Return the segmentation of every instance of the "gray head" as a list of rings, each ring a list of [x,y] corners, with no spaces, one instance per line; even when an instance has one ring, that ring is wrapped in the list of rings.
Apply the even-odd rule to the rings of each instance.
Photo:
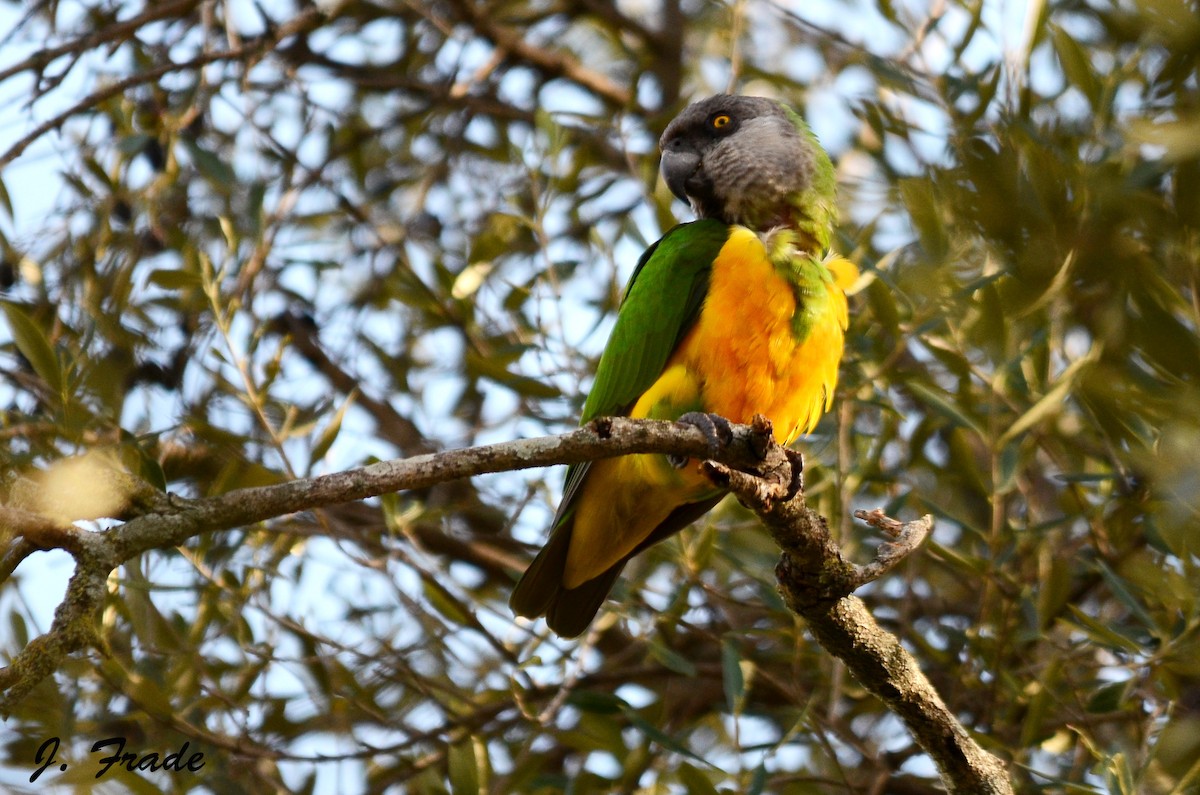
[[[668,125],[660,140],[662,174],[672,193],[689,203],[701,218],[713,218],[763,231],[776,226],[806,226],[816,220],[815,207],[803,205],[816,200],[832,209],[833,175],[828,158],[799,116],[776,101],[760,97],[716,95],[688,107]]]

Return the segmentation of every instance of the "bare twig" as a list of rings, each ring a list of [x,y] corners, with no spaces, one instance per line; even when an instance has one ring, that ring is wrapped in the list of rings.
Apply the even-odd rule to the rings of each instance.
[[[26,71],[39,72],[62,55],[76,55],[95,49],[100,45],[123,41],[136,33],[138,29],[150,23],[170,17],[179,17],[189,12],[198,4],[198,0],[176,0],[172,2],[150,4],[143,12],[129,19],[110,23],[85,36],[73,39],[57,46],[40,49],[24,60],[0,70],[0,81],[4,81],[16,74]]]
[[[527,41],[520,31],[497,22],[487,9],[470,2],[455,2],[454,7],[476,31],[479,35],[489,40],[499,49],[510,54],[516,59],[532,66],[548,76],[565,78],[590,91],[604,100],[620,107],[629,107],[636,101],[631,92],[601,73],[589,68],[568,52],[535,45]],[[416,4],[418,12],[425,13],[420,4]]]
[[[6,150],[0,157],[0,169],[4,168],[22,154],[29,146],[48,133],[57,129],[82,112],[138,86],[155,83],[165,75],[177,72],[195,70],[215,62],[245,60],[269,51],[283,39],[313,27],[323,18],[322,12],[315,6],[279,27],[271,37],[257,39],[239,48],[207,53],[179,63],[170,63],[144,70],[124,79],[116,81],[90,94],[36,127]]]

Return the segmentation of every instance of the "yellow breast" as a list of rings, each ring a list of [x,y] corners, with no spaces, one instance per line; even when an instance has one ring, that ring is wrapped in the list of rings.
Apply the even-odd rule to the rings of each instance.
[[[734,228],[713,265],[708,294],[697,323],[672,356],[662,374],[631,409],[630,416],[675,419],[687,411],[709,411],[739,423],[748,423],[757,412],[773,420],[777,437],[785,444],[813,428],[830,403],[836,383],[847,319],[846,297],[831,275],[816,278],[815,314],[804,338],[798,340],[792,326],[797,307],[794,286],[777,271],[759,237],[747,228]],[[699,469],[699,461],[677,471],[660,455],[633,455],[593,462],[576,504],[573,537],[564,568],[563,587],[576,588],[625,558],[680,506],[719,494]],[[825,263],[841,278],[855,270],[847,261]]]
[[[740,423],[749,422],[755,413],[763,414],[773,421],[777,436],[786,443],[815,427],[822,413],[829,408],[836,385],[847,322],[846,296],[832,277],[821,279],[817,288],[828,292],[814,303],[818,312],[803,339],[797,339],[793,322],[798,305],[793,285],[778,272],[759,236],[747,228],[734,228],[714,263],[707,298],[697,324],[683,342],[670,364],[679,363],[697,379],[704,409]]]

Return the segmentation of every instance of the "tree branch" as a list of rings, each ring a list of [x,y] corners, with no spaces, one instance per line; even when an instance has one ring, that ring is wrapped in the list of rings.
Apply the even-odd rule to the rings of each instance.
[[[932,528],[932,516],[904,524],[885,517],[881,511],[858,512],[858,517],[884,530],[895,540],[884,544],[874,561],[862,567],[846,561],[830,533],[825,518],[807,508],[799,482],[801,470],[800,454],[771,443],[758,472],[731,470],[723,464],[706,461],[705,468],[717,483],[727,487],[764,522],[783,552],[776,569],[781,594],[791,610],[804,618],[812,635],[824,649],[844,662],[853,675],[903,721],[919,744],[934,761],[949,792],[977,795],[1011,795],[1013,788],[1003,763],[980,747],[957,720],[897,637],[879,627],[861,600],[849,594],[892,568],[920,543]],[[756,416],[754,428],[769,434],[771,426],[765,419]]]
[[[107,577],[116,567],[148,550],[182,545],[195,536],[251,524],[328,505],[350,502],[397,491],[426,488],[439,483],[481,474],[574,463],[632,453],[661,453],[699,457],[709,453],[709,441],[699,429],[668,422],[605,418],[563,435],[506,442],[388,461],[343,472],[268,486],[234,490],[214,497],[191,500],[161,494],[147,495],[144,488],[131,487],[125,474],[113,471],[111,482],[126,498],[117,515],[134,517],[107,531],[91,532],[9,507],[0,517],[6,529],[17,537],[4,559],[12,571],[33,549],[63,548],[75,557],[76,568],[49,632],[29,643],[0,674],[0,715],[6,715],[40,680],[56,671],[69,654],[91,647],[104,648],[94,625],[103,604]]]
[[[78,55],[96,49],[103,44],[108,44],[112,47],[136,34],[142,26],[171,17],[181,17],[190,12],[199,4],[198,0],[176,0],[172,2],[150,4],[141,14],[129,19],[110,23],[87,35],[76,38],[59,45],[38,50],[29,57],[22,61],[0,70],[0,82],[24,71],[40,72],[55,60],[64,55]]]
[[[172,72],[193,71],[219,61],[245,61],[249,64],[253,58],[269,51],[283,39],[315,27],[324,17],[319,8],[314,7],[305,11],[278,28],[272,36],[260,38],[238,47],[227,50],[203,53],[186,61],[175,63],[168,63],[141,71],[131,76],[114,82],[95,91],[39,125],[8,148],[0,157],[0,170],[16,159],[32,144],[48,133],[62,127],[65,123],[88,109],[138,86],[153,83]]]
[[[633,453],[655,453],[705,459],[704,469],[716,483],[728,489],[758,514],[784,552],[776,571],[787,606],[806,619],[813,636],[902,720],[938,766],[951,792],[1012,793],[1003,763],[982,750],[959,724],[899,641],[876,624],[861,601],[848,594],[886,572],[916,546],[933,525],[930,517],[903,525],[876,512],[861,516],[893,537],[873,562],[862,567],[844,560],[822,517],[808,509],[803,500],[801,454],[776,445],[769,422],[758,416],[750,426],[720,424],[730,432],[723,439],[692,424],[604,417],[566,434],[461,449],[378,463],[334,474],[256,488],[238,489],[215,497],[192,500],[149,495],[115,477],[123,493],[135,496],[121,510],[135,517],[110,531],[92,532],[39,520],[17,510],[0,511],[0,521],[23,542],[67,549],[76,559],[76,569],[49,633],[33,640],[0,674],[0,713],[7,714],[38,682],[58,669],[68,654],[90,647],[105,648],[94,626],[105,599],[107,576],[117,567],[147,550],[180,545],[198,535],[260,522],[306,510],[483,474],[580,462]]]
[[[498,23],[494,18],[489,8],[478,6],[473,2],[455,1],[453,7],[480,36],[490,41],[498,48],[518,60],[535,68],[547,76],[567,79],[588,90],[603,100],[622,108],[631,106],[636,101],[632,93],[603,74],[586,66],[570,53],[559,50],[539,47],[526,41],[520,31]]]

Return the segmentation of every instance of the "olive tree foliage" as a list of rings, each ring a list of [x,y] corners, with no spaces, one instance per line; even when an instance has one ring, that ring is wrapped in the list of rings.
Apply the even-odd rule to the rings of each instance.
[[[844,216],[837,246],[861,266],[836,409],[804,441],[807,498],[853,555],[878,541],[850,518],[857,507],[938,519],[932,540],[887,578],[860,592],[877,621],[900,636],[964,726],[1005,761],[1021,791],[1187,793],[1200,784],[1200,201],[1200,15],[1184,0],[1045,2],[1012,19],[991,3],[434,0],[75,2],[6,3],[0,86],[6,106],[0,165],[0,262],[5,330],[0,332],[2,654],[10,660],[46,629],[72,567],[28,516],[111,517],[79,526],[100,533],[121,519],[94,486],[116,467],[145,484],[189,499],[455,447],[564,431],[573,426],[624,282],[645,245],[689,213],[657,181],[654,140],[686,102],[726,89],[784,98],[808,117],[837,160]],[[507,612],[507,594],[552,517],[560,472],[496,474],[272,519],[138,555],[109,577],[93,643],[8,707],[0,753],[14,787],[94,781],[93,742],[118,735],[139,752],[204,751],[200,774],[109,773],[140,789],[468,792],[936,792],[937,774],[896,720],[805,633],[774,590],[775,545],[734,501],[633,563],[590,634],[566,643]],[[28,784],[39,744],[53,736],[70,768]],[[37,219],[28,208],[52,189],[48,214]]]

